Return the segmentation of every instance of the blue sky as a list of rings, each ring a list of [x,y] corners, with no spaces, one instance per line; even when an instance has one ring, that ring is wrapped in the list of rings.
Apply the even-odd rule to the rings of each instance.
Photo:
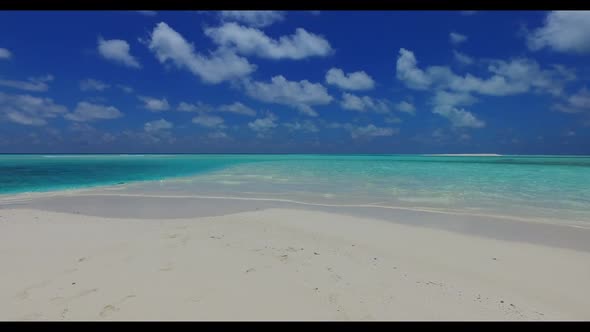
[[[0,74],[0,152],[130,152],[425,153],[590,154],[590,12],[341,11],[238,12],[156,11],[18,12],[0,11]]]

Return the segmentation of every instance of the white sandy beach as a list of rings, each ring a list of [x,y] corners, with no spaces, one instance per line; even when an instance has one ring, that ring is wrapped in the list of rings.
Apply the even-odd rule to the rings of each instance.
[[[103,211],[104,216],[91,216],[74,210],[70,213],[45,211],[27,203],[19,205],[0,205],[0,262],[2,269],[0,288],[0,320],[586,320],[590,318],[590,252],[527,242],[510,241],[339,213],[280,207],[255,207],[250,202],[251,211],[231,211],[232,201],[226,201],[228,214],[174,218],[133,218],[109,217],[108,207]],[[60,204],[66,205],[73,197],[61,197]],[[571,230],[577,233],[589,234],[587,229]]]

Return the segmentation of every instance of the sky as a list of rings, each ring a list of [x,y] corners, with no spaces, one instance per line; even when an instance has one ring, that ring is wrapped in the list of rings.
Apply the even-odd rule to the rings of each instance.
[[[1,11],[0,20],[0,92],[0,153],[489,153],[512,154],[590,154],[590,11],[157,11]]]

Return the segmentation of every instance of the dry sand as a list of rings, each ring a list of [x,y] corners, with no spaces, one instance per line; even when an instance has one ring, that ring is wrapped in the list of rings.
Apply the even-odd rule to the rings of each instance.
[[[590,320],[590,252],[532,243],[503,240],[332,212],[267,207],[252,211],[239,211],[232,214],[168,219],[105,217],[32,209],[28,203],[17,207],[0,205],[0,262],[2,269],[0,288],[0,320]]]

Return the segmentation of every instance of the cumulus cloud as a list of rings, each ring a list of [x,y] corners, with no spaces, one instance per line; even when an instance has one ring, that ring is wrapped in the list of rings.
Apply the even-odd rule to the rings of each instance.
[[[146,122],[144,125],[144,131],[148,133],[157,133],[163,131],[168,130],[173,128],[173,124],[170,122],[163,119],[158,119],[160,120],[149,121],[151,122]]]
[[[44,92],[48,90],[50,86],[46,83],[53,81],[54,77],[51,75],[46,75],[42,77],[35,77],[29,78],[25,81],[9,80],[0,79],[0,86],[4,86],[21,90],[35,92]]]
[[[98,50],[100,55],[104,58],[108,60],[128,67],[135,68],[141,68],[140,64],[135,57],[130,54],[130,47],[128,43],[124,40],[114,39],[110,40],[106,40],[99,36],[98,41]]]
[[[524,58],[517,58],[509,61],[496,60],[489,65],[488,70],[496,75],[506,78],[508,86],[523,86],[523,90],[527,91],[531,89],[537,92],[547,92],[553,95],[561,95],[564,84],[575,79],[575,74],[571,71],[562,66],[553,66],[553,69],[542,69],[536,61]],[[514,90],[518,91],[518,87]]]
[[[153,112],[166,111],[170,109],[170,106],[166,98],[159,99],[151,97],[145,96],[138,96],[139,99],[144,102],[144,108],[149,110]]]
[[[325,77],[326,83],[331,85],[335,85],[342,89],[347,90],[369,90],[374,88],[375,83],[373,79],[367,74],[363,71],[359,71],[346,74],[339,68],[331,68],[327,73]]]
[[[450,42],[453,44],[459,44],[465,42],[468,38],[467,36],[454,32],[450,32],[449,37]]]
[[[398,133],[398,129],[388,128],[378,127],[372,124],[366,126],[362,126],[354,127],[350,130],[351,136],[354,140],[355,138],[368,137],[391,136]]]
[[[529,49],[537,51],[546,47],[558,52],[578,54],[590,54],[590,11],[552,11],[547,16],[545,20],[544,25],[531,32],[527,37],[527,42]]]
[[[481,128],[485,126],[485,122],[478,119],[470,112],[463,109],[458,108],[450,106],[437,106],[433,108],[433,113],[440,115],[446,118],[451,122],[454,127],[460,127]]]
[[[293,35],[286,36],[282,36],[277,40],[271,38],[262,31],[258,29],[239,25],[235,23],[226,23],[218,27],[205,28],[205,34],[211,38],[215,43],[225,48],[231,48],[242,54],[249,55],[255,55],[263,58],[274,59],[287,59],[296,60],[314,56],[326,56],[332,53],[332,49],[329,42],[321,36],[305,31],[307,30],[298,27]]]
[[[383,100],[374,99],[370,97],[366,96],[361,97],[348,93],[343,93],[341,102],[340,104],[342,108],[349,110],[357,111],[362,112],[373,111],[379,113],[386,113],[390,112],[389,106],[387,101]]]
[[[200,113],[211,112],[226,112],[249,116],[256,116],[256,111],[245,105],[239,102],[235,102],[231,104],[226,104],[218,106],[213,106],[202,102],[198,102],[193,104],[184,102],[181,102],[177,108],[178,111],[187,112],[196,112]]]
[[[57,104],[51,98],[41,98],[28,95],[13,95],[0,92],[0,118],[5,120],[24,125],[41,126],[47,124],[47,119],[54,118],[67,112],[67,107]]]
[[[415,106],[409,102],[403,101],[401,102],[400,102],[395,105],[395,109],[401,112],[412,114],[416,113],[415,112]]]
[[[210,112],[214,110],[214,107],[210,105],[200,102],[198,102],[193,104],[185,102],[180,102],[177,108],[178,111],[187,112]]]
[[[85,122],[72,122],[70,126],[68,126],[68,130],[76,135],[70,135],[70,139],[74,142],[78,143],[82,143],[86,145],[93,145],[107,143],[111,143],[117,140],[118,136],[108,132],[103,132],[97,129]]]
[[[411,51],[402,49],[398,60],[405,58],[398,70],[404,73],[418,73],[424,84],[416,84],[415,75],[397,75],[409,87],[415,89],[432,88],[434,93],[432,100],[432,112],[448,119],[454,127],[475,128],[484,128],[486,123],[464,107],[475,103],[477,99],[471,94],[477,94],[491,96],[502,96],[513,95],[530,92],[541,93],[546,93],[556,96],[560,96],[566,83],[575,79],[575,75],[571,70],[559,65],[555,65],[548,69],[542,68],[536,61],[525,58],[515,58],[508,60],[489,60],[487,69],[490,74],[488,78],[480,78],[469,73],[463,76],[455,73],[448,67],[442,66],[431,66],[424,69],[418,68],[416,60]]]
[[[155,54],[157,59],[162,63],[173,63],[176,67],[189,70],[192,73],[200,78],[204,83],[216,84],[224,81],[247,76],[255,70],[256,66],[249,63],[247,59],[237,55],[232,51],[226,48],[221,48],[206,55],[201,54],[195,51],[194,45],[185,40],[183,36],[174,30],[164,22],[160,22],[153,30],[148,43],[149,49]]]
[[[255,27],[260,28],[268,26],[280,21],[284,20],[285,13],[282,11],[266,11],[246,10],[241,11],[222,11],[218,14],[223,21],[235,21],[239,22]]]
[[[433,101],[433,105],[444,106],[462,106],[471,105],[475,103],[477,99],[467,93],[461,93],[442,91],[437,91],[434,96]]]
[[[0,48],[0,60],[8,60],[12,58],[12,54],[8,49],[4,48]]]
[[[465,106],[474,104],[477,100],[477,99],[467,93],[461,93],[442,91],[437,91],[433,98],[433,108],[432,112],[448,119],[454,127],[481,128],[485,126],[485,122],[480,120],[472,113],[463,108],[459,108],[459,106]]]
[[[298,122],[300,121],[290,122],[285,123],[282,125],[288,128],[288,129],[292,131],[313,132],[319,132],[319,130],[317,126],[312,122],[308,120],[304,120],[306,121]]]
[[[384,118],[384,122],[387,123],[394,124],[401,123],[402,121],[400,118],[392,116]]]
[[[565,102],[562,102],[555,105],[554,106],[555,109],[561,112],[568,113],[573,113],[590,112],[590,91],[586,87],[582,88],[576,93],[566,98]]]
[[[103,120],[119,118],[124,115],[116,107],[90,103],[90,102],[83,101],[78,103],[73,113],[67,113],[64,117],[69,120],[79,122],[86,122],[98,120]]]
[[[126,93],[133,93],[134,91],[134,89],[132,87],[124,85],[118,84],[117,87]]]
[[[204,114],[200,114],[192,119],[192,122],[201,126],[206,127],[212,128],[217,127],[223,127],[224,119],[218,116]]]
[[[404,82],[409,87],[413,89],[424,90],[430,87],[432,83],[431,78],[422,70],[416,65],[418,64],[413,52],[412,52],[401,47],[396,65],[396,75],[399,80]]]
[[[83,91],[103,91],[108,88],[110,87],[110,85],[98,80],[90,79],[87,79],[80,81],[80,89]]]
[[[332,101],[333,97],[329,95],[325,87],[318,83],[312,83],[306,80],[298,81],[289,81],[281,75],[272,77],[270,83],[246,80],[243,83],[246,93],[251,97],[265,102],[285,105],[290,106],[309,116],[317,116],[317,113],[310,107],[316,105],[323,105],[328,104]]]
[[[412,52],[402,48],[397,61],[397,78],[413,89],[422,90],[433,87],[437,89],[448,89],[459,92],[475,92],[483,95],[500,96],[519,94],[531,91],[536,92],[546,92],[555,95],[560,94],[565,84],[575,78],[575,73],[562,66],[554,66],[550,69],[543,69],[535,60],[524,58],[515,58],[508,61],[502,60],[491,60],[487,70],[492,74],[487,78],[481,78],[468,73],[464,77],[455,73],[447,66],[431,66],[424,69],[419,68],[415,57]]]
[[[123,135],[130,139],[139,141],[144,144],[155,144],[164,142],[170,144],[174,143],[176,139],[172,134],[170,130],[175,126],[172,123],[163,119],[151,121],[145,123],[143,132],[127,131],[123,131]]]
[[[264,118],[259,118],[253,121],[248,123],[248,127],[252,130],[258,132],[259,134],[263,134],[267,132],[271,129],[276,128],[278,125],[276,121],[279,119],[272,113],[268,113]]]
[[[254,116],[256,115],[256,111],[243,104],[239,102],[233,102],[235,103],[218,106],[217,110],[220,112],[227,112],[244,115],[249,116]]]
[[[222,139],[227,139],[231,138],[224,132],[222,131],[214,131],[216,132],[209,133],[207,136],[208,138],[213,139],[219,140]]]
[[[399,133],[399,129],[382,127],[378,127],[373,124],[369,124],[365,126],[359,126],[348,123],[332,123],[327,126],[329,128],[339,128],[347,130],[350,134],[353,139],[370,139],[376,137],[391,136]]]
[[[471,57],[465,54],[455,50],[453,50],[454,59],[458,62],[465,65],[469,65],[474,63],[474,59]]]

